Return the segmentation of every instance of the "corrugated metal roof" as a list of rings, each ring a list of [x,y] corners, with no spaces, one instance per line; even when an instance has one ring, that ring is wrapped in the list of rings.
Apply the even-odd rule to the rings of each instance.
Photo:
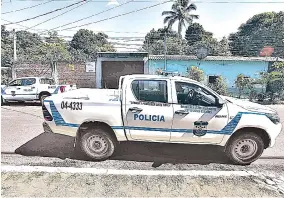
[[[284,59],[273,57],[246,57],[228,56],[208,56],[202,60],[211,61],[262,61],[270,62],[279,61],[284,61]],[[168,60],[197,60],[199,59],[195,56],[179,55],[167,55],[166,58]],[[152,60],[164,60],[164,55],[149,55],[149,59]]]

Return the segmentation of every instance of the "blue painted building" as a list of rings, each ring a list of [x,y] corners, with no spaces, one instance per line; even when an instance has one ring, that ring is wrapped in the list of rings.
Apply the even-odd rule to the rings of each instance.
[[[202,60],[198,60],[196,56],[192,56],[170,55],[166,56],[166,61],[164,55],[150,55],[145,65],[149,74],[155,74],[158,69],[165,69],[168,71],[178,71],[182,75],[187,75],[187,68],[190,68],[192,66],[196,66],[203,70],[205,74],[206,78],[204,83],[207,83],[209,76],[213,76],[220,75],[225,79],[228,85],[230,92],[235,92],[235,86],[234,82],[237,76],[241,73],[249,77],[256,78],[260,75],[257,74],[262,71],[267,71],[272,64],[277,60],[277,58],[271,57],[245,57],[223,56],[209,56]]]

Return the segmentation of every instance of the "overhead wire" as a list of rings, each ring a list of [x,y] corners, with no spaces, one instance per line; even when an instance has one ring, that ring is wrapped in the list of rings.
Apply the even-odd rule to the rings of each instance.
[[[9,25],[16,24],[31,20],[44,16],[45,16],[52,13],[62,10],[67,8],[78,4],[86,0],[81,0],[75,3],[73,3],[67,6],[60,8],[58,8],[56,9],[43,14],[42,14],[29,18],[19,21],[6,24],[3,25]]]
[[[46,4],[50,3],[51,2],[55,0],[49,0],[49,1],[42,3],[37,4],[32,6],[27,7],[16,10],[14,10],[6,12],[1,13],[2,15],[12,13],[18,12],[24,10],[29,9],[40,6]]]
[[[45,23],[56,18],[65,14],[84,5],[90,2],[88,1],[83,1],[82,3],[77,6],[66,11],[62,13],[48,19],[44,21],[39,23],[27,28],[26,31],[33,28]]]
[[[68,24],[61,25],[51,29],[48,31],[56,30],[56,29],[64,27],[69,25],[72,24],[82,21],[86,19],[88,19],[92,17],[97,16],[101,14],[117,8],[132,2],[134,2],[134,0],[130,0],[124,3],[111,8],[105,10],[89,16],[87,17],[85,17],[75,21],[67,23]],[[43,33],[45,32],[47,31],[43,31]]]
[[[127,15],[144,10],[154,7],[167,3],[173,1],[171,0],[167,0],[169,1],[165,1],[161,3],[155,4],[151,6],[149,6],[139,9],[128,12],[122,14],[116,15],[112,17],[110,17],[96,21],[80,25],[67,28],[63,29],[60,30],[62,31],[72,29],[85,26],[92,24],[93,24],[105,21],[116,18]]]

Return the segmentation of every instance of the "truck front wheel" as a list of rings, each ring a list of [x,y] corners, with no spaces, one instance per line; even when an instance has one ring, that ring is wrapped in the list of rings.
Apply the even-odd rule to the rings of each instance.
[[[264,148],[264,142],[262,138],[258,135],[256,133],[250,132],[246,132],[248,133],[243,133],[237,134],[229,140],[228,144],[226,147],[225,152],[229,159],[236,164],[241,165],[248,165],[250,164],[259,158],[263,152]]]
[[[81,150],[89,157],[94,160],[103,160],[107,159],[112,156],[115,150],[116,146],[116,140],[107,132],[100,128],[95,128],[97,129],[89,129],[83,134],[82,135],[79,141]]]

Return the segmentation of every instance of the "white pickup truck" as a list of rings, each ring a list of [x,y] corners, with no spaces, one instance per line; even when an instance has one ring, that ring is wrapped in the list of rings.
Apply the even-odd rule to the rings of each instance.
[[[61,92],[68,91],[74,89],[76,89],[76,86],[64,85],[56,85],[53,79],[52,78],[40,77],[26,77],[24,78],[19,78],[15,79],[10,82],[9,82],[7,86],[1,86],[1,101],[2,103],[6,103],[10,101],[16,101],[21,102],[39,100],[42,102],[47,96],[51,96],[53,93],[56,94]]]
[[[127,75],[120,78],[118,90],[80,89],[49,97],[44,100],[43,111],[45,128],[52,132],[76,137],[74,145],[79,148],[88,156],[95,160],[101,160],[109,158],[115,150],[118,143],[122,141],[140,141],[193,144],[207,144],[223,146],[226,154],[234,163],[244,165],[249,164],[259,158],[265,149],[274,145],[282,127],[280,120],[275,110],[258,104],[221,96],[209,88],[188,78],[156,75]]]

